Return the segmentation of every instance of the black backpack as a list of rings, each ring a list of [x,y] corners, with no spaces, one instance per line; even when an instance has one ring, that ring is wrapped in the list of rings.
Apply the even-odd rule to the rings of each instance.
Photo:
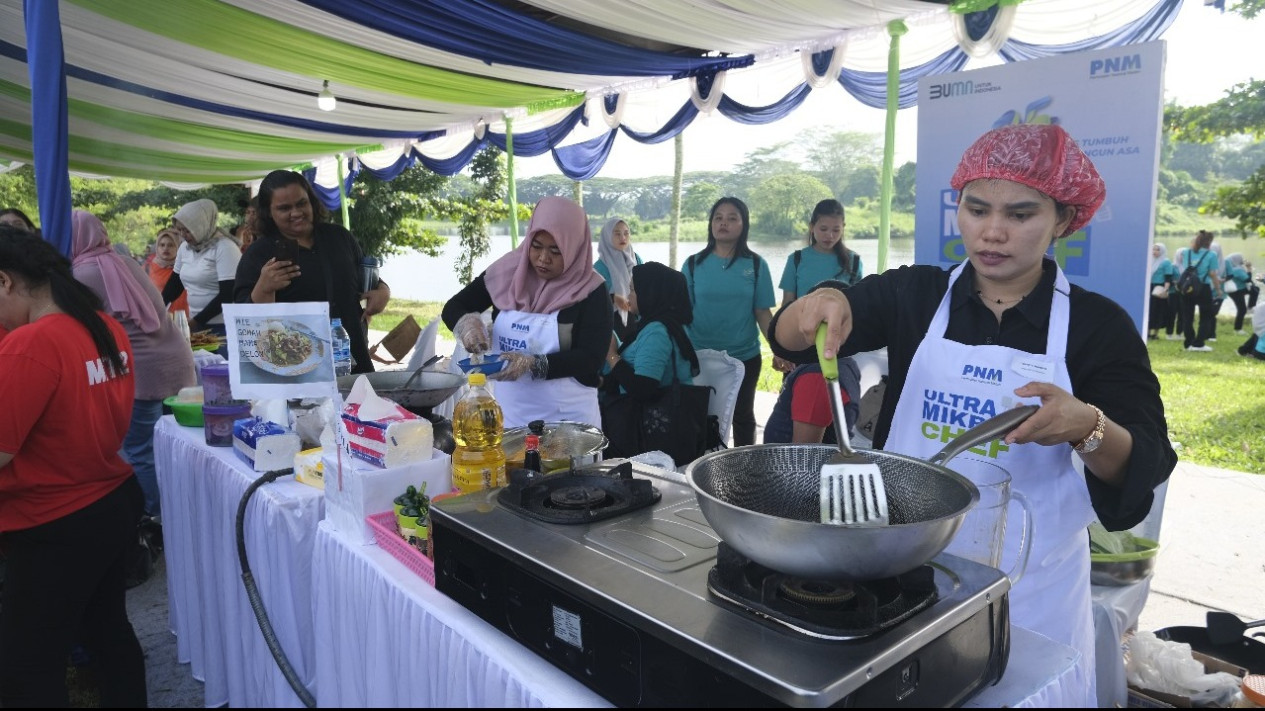
[[[1183,296],[1193,296],[1198,293],[1203,284],[1198,274],[1198,267],[1211,252],[1205,252],[1198,262],[1187,267],[1180,276],[1177,282],[1177,292]]]

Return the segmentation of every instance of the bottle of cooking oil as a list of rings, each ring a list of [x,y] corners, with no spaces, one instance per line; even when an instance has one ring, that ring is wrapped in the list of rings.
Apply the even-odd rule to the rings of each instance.
[[[452,477],[454,486],[464,493],[506,485],[505,455],[502,449],[503,421],[502,410],[486,386],[486,375],[475,371],[468,376],[469,390],[455,405],[452,421],[456,446],[452,455]]]

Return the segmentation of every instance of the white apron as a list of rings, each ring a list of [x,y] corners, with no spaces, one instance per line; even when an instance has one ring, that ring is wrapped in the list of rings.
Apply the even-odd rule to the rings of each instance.
[[[494,395],[503,410],[505,429],[521,427],[536,419],[548,422],[573,421],[600,427],[601,421],[596,388],[586,386],[571,377],[545,380],[534,380],[527,374],[517,380],[509,381],[495,381]],[[561,350],[557,314],[537,314],[513,310],[499,312],[492,326],[493,350],[502,352],[519,351],[537,355],[556,353]]]
[[[1034,541],[1026,572],[1009,594],[1011,622],[1080,650],[1078,674],[1084,685],[1083,706],[1096,706],[1093,614],[1090,593],[1087,527],[1095,518],[1084,477],[1073,468],[1070,446],[1029,444],[1008,446],[997,440],[958,455],[992,460],[1012,474],[1012,488],[1025,494],[1032,504]],[[1020,399],[1013,390],[1031,381],[1050,382],[1070,392],[1071,386],[1065,361],[1069,308],[1069,285],[1061,269],[1057,273],[1045,355],[1036,355],[998,345],[968,346],[944,338],[949,318],[951,288],[963,271],[961,265],[952,272],[949,287],[913,359],[896,410],[885,449],[925,459],[940,450],[948,440],[981,421],[1020,404],[1040,404],[1038,398]],[[1020,536],[1012,518],[1005,541],[1002,569],[1016,559]]]

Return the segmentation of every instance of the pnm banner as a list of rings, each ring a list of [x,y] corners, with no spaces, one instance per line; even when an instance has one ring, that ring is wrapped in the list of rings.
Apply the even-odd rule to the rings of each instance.
[[[922,78],[918,88],[918,157],[916,179],[915,263],[952,266],[965,258],[956,219],[957,196],[948,183],[965,149],[984,132],[1005,125],[1027,123],[1061,124],[1091,158],[1107,186],[1106,200],[1091,222],[1076,233],[1055,242],[1051,252],[1071,282],[1115,300],[1130,314],[1144,339],[1148,306],[1150,245],[1153,241],[1159,154],[1165,43],[1161,40],[1136,45],[1004,64],[999,66]]]

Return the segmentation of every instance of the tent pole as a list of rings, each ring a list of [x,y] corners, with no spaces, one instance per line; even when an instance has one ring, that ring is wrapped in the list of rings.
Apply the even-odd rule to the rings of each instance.
[[[677,252],[679,237],[683,174],[683,131],[679,131],[674,138],[674,164],[673,187],[670,211],[671,215],[669,249],[669,268],[677,269]]]
[[[345,159],[342,154],[337,154],[337,168],[341,218],[344,228],[350,230],[349,208],[348,206],[344,175]]]
[[[900,68],[899,51],[900,37],[908,31],[907,26],[901,20],[894,20],[888,23],[888,31],[891,38],[888,57],[886,112],[883,159],[881,177],[879,238],[877,262],[877,273],[886,272],[890,235],[890,222],[894,175],[894,146],[897,112],[899,108]]]
[[[71,221],[72,200],[68,172],[68,114],[63,42],[57,2],[23,2],[31,105],[31,138],[42,236],[64,255],[69,256],[72,250]]]
[[[504,119],[506,126],[506,151],[508,155],[507,166],[507,188],[509,203],[511,248],[516,250],[518,243],[519,230],[516,185],[514,171],[514,160],[513,141],[512,118],[507,115]]]

